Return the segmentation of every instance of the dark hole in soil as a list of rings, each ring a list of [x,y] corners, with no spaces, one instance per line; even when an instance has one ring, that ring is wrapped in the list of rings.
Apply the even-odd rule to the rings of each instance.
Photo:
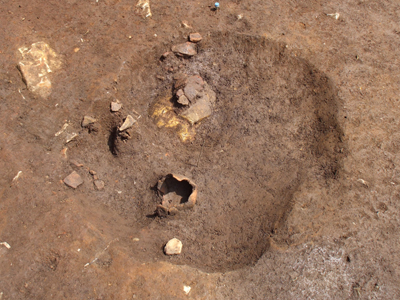
[[[111,130],[108,141],[108,145],[109,149],[112,154],[112,155],[116,156],[118,155],[118,151],[117,147],[116,142],[118,135],[118,127],[115,127]]]
[[[168,201],[170,205],[175,203],[176,204],[181,204],[187,202],[189,197],[193,191],[193,187],[189,184],[189,182],[185,180],[179,181],[176,179],[171,175],[169,175],[165,180],[163,184],[164,186],[165,184],[167,189],[167,193],[165,195],[169,199]]]

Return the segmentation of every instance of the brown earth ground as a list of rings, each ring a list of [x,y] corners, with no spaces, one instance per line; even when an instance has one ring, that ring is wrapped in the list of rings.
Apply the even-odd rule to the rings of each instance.
[[[400,299],[399,220],[400,159],[399,104],[400,4],[395,1],[221,1],[221,10],[211,11],[212,2],[196,1],[157,0],[150,2],[152,15],[147,19],[133,1],[122,0],[0,1],[0,118],[0,243],[0,271],[0,299]],[[218,95],[212,115],[193,127],[196,134],[191,141],[181,142],[174,128],[158,128],[152,115],[155,105],[170,98],[174,75],[181,72],[202,77]],[[28,90],[16,66],[21,59],[18,49],[39,41],[47,42],[63,61],[62,67],[51,74],[52,92],[48,98],[39,97]],[[198,198],[194,208],[166,218],[156,218],[153,214],[161,200],[155,191],[156,182],[169,172],[191,177],[198,187]],[[174,45],[185,42],[190,32],[202,33],[198,55],[192,58],[159,57]],[[115,130],[134,109],[141,116],[127,141],[115,135]],[[168,257],[163,252],[163,245],[174,236],[183,242],[182,255]],[[67,187],[62,180],[74,170],[85,180],[76,190]],[[99,120],[94,131],[81,128],[81,120],[87,114]],[[79,134],[72,142],[65,144],[67,131],[55,136],[65,123],[69,124],[68,130]],[[124,106],[119,113],[110,113],[110,102],[118,98]],[[103,190],[96,190],[90,169],[106,184]],[[338,20],[328,14],[340,13]],[[183,286],[192,288],[186,294]]]

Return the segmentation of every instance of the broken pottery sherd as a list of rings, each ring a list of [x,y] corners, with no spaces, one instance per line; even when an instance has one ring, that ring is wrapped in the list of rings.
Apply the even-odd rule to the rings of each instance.
[[[195,205],[197,196],[197,185],[190,179],[184,176],[173,174],[169,174],[160,180],[159,180],[157,185],[157,189],[162,199],[161,205],[158,205],[156,211],[159,216],[175,215],[180,210],[192,208]]]

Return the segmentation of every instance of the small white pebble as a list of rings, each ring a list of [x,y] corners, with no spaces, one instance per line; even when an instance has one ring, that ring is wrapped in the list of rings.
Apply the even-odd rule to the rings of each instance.
[[[185,286],[184,284],[183,289],[186,295],[189,294],[189,293],[191,289],[191,287],[189,286]]]

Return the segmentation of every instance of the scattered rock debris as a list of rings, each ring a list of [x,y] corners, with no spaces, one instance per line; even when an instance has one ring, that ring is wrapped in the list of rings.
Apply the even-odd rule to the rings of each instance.
[[[168,215],[173,215],[177,214],[180,210],[192,208],[195,205],[197,197],[197,185],[190,179],[184,176],[173,174],[169,174],[160,180],[159,179],[157,186],[158,193],[162,197],[162,201],[161,205],[157,205],[156,214],[161,217],[165,217]]]
[[[170,95],[166,94],[161,96],[155,103],[152,109],[151,114],[155,120],[158,127],[176,128],[179,136],[182,141],[189,141],[194,139],[195,135],[195,124],[208,117],[212,114],[214,104],[216,100],[216,94],[204,80],[198,75],[189,76],[183,73],[176,73],[173,77],[175,81],[173,89],[173,99],[178,105],[172,103]]]
[[[166,255],[177,255],[181,254],[182,248],[182,242],[176,238],[172,238],[174,239],[169,240],[165,247],[164,246],[164,251]]]
[[[64,179],[64,183],[68,186],[75,189],[82,184],[83,184],[83,180],[79,174],[75,171],[74,171]]]

